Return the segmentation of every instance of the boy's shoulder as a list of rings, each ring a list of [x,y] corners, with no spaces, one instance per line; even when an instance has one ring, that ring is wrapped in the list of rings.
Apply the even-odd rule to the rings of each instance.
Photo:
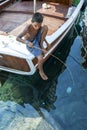
[[[25,27],[28,28],[32,27],[32,24],[29,24]]]
[[[32,25],[30,24],[28,26],[27,24],[24,30],[26,31],[29,31]]]
[[[33,28],[32,24],[30,24],[27,26],[29,31],[30,30]]]

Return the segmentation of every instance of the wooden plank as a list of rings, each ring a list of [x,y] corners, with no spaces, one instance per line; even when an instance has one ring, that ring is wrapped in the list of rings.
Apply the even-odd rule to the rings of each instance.
[[[20,34],[20,30],[21,32],[28,23],[29,25],[31,21],[30,17],[31,19],[33,12],[33,2],[31,1],[25,1],[23,2],[17,2],[2,11],[4,12],[1,13],[0,24],[0,30],[7,32],[9,32],[14,35],[18,35],[19,32]],[[67,14],[68,6],[58,4],[60,3],[55,3],[51,2],[49,3],[51,7],[50,9],[45,9],[47,10],[42,9],[42,5],[43,1],[38,1],[37,4],[37,11],[43,14],[45,18],[44,19],[44,23],[42,24],[47,24],[48,28],[49,28],[48,35],[52,34],[55,31],[64,23],[66,19],[65,18],[66,12]],[[29,12],[32,11],[31,13]],[[56,24],[53,24],[54,23]]]
[[[50,9],[43,9],[41,5],[42,1],[41,3],[38,3],[38,8],[37,12],[39,12],[43,14],[44,18],[43,24],[47,25],[49,30],[48,31],[48,35],[50,35],[54,32],[66,21],[65,16],[67,12],[68,8],[68,6],[62,5],[58,4],[60,3],[55,3],[51,2],[49,3],[51,7]],[[25,27],[27,25],[31,23],[31,19],[28,20],[24,23],[10,32],[10,33],[14,35],[18,35],[20,33],[19,30],[22,31]],[[30,1],[30,4],[29,2],[23,2],[21,3],[22,7],[20,8],[23,8],[23,10],[19,9],[22,11],[24,11],[24,8],[26,6],[24,6],[26,3],[32,5]],[[15,11],[12,9],[8,10],[11,11]],[[29,10],[26,9],[28,12],[30,9]],[[19,6],[19,3],[18,4]]]
[[[4,1],[0,3],[0,11],[6,7],[14,2],[16,0],[4,0]]]

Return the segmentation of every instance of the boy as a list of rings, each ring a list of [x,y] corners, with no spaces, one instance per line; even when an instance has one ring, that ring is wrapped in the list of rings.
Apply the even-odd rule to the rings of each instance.
[[[48,78],[46,74],[44,73],[43,68],[43,53],[41,49],[42,48],[43,50],[43,41],[44,41],[47,34],[48,28],[46,25],[42,26],[41,26],[43,21],[43,17],[41,13],[35,13],[32,18],[31,23],[31,24],[26,27],[22,33],[21,33],[17,36],[17,40],[21,42],[26,43],[26,46],[29,51],[35,56],[37,57],[38,61],[38,63],[39,73],[43,80],[47,80]],[[25,39],[23,40],[22,38],[24,35]]]

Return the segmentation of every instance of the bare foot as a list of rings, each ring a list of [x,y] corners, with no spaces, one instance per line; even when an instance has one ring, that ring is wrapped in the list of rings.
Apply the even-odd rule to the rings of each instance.
[[[39,71],[39,73],[41,77],[43,80],[47,80],[48,78],[45,74],[44,72]]]

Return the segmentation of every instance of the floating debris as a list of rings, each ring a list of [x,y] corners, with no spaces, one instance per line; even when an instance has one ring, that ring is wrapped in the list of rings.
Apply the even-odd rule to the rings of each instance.
[[[70,94],[72,90],[72,87],[69,86],[66,91],[69,95]]]

